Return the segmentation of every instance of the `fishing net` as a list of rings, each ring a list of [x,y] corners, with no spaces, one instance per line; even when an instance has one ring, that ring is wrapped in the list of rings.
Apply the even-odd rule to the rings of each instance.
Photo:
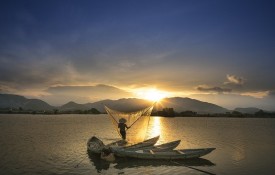
[[[127,135],[126,139],[128,143],[136,143],[144,141],[149,123],[150,117],[153,107],[154,106],[151,106],[141,110],[133,112],[122,112],[111,109],[105,106],[105,109],[109,115],[115,128],[120,136],[122,137],[119,131],[119,130],[118,126],[119,122],[124,123],[130,128],[126,130]]]

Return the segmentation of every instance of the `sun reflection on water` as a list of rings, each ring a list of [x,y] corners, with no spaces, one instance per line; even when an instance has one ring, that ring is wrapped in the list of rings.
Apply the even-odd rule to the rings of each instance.
[[[148,131],[148,138],[151,138],[156,136],[161,135],[161,124],[160,117],[152,117],[150,120]]]

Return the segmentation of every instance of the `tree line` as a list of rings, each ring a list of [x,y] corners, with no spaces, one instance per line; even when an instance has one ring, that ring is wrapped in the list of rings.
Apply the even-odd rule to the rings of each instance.
[[[190,110],[179,112],[175,112],[173,108],[163,108],[162,110],[154,111],[153,110],[151,116],[173,117],[225,117],[246,118],[275,118],[275,112],[268,112],[261,110],[258,111],[253,114],[243,113],[242,113],[238,111],[234,111],[223,113],[205,113],[203,114],[195,112]],[[18,108],[4,108],[0,109],[0,114],[44,114],[48,115],[55,114],[107,114],[101,112],[95,108],[92,108],[88,110],[64,110],[60,111],[59,109],[47,110],[24,110],[24,109],[20,107]]]
[[[46,110],[36,110],[24,109],[20,107],[18,108],[4,108],[0,109],[0,113],[5,114],[47,114],[45,115],[50,114],[48,115],[53,114],[100,114],[102,113],[95,108],[92,108],[88,110],[62,110],[62,111],[58,109]]]
[[[261,110],[258,111],[253,114],[246,113],[242,113],[238,111],[235,111],[223,113],[207,113],[201,114],[190,110],[179,112],[175,112],[173,108],[163,108],[162,110],[158,111],[153,111],[152,114],[154,116],[173,117],[226,117],[245,118],[275,118],[275,112],[268,112]]]

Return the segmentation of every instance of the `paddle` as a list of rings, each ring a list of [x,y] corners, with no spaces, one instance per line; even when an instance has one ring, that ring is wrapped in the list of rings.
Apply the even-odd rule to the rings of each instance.
[[[86,157],[85,157],[75,166],[73,167],[76,168],[84,161],[85,158],[86,160]]]
[[[192,167],[182,164],[179,163],[174,161],[170,161],[170,162],[175,163],[179,165],[181,165],[188,168],[201,172],[211,175],[216,175],[216,174],[202,170]]]

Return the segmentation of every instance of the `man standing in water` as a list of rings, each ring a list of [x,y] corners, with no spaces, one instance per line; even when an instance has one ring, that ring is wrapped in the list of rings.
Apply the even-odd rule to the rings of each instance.
[[[118,127],[120,129],[120,133],[124,141],[125,139],[126,141],[126,127],[127,129],[131,128],[129,127],[124,123],[126,123],[126,119],[122,118],[119,120]]]

